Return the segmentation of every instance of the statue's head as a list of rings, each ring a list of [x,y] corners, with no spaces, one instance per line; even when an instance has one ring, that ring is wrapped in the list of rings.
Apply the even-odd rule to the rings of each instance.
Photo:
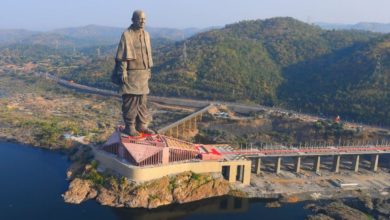
[[[133,24],[134,27],[138,29],[143,29],[145,27],[146,17],[144,12],[140,10],[137,10],[133,12],[132,20]]]

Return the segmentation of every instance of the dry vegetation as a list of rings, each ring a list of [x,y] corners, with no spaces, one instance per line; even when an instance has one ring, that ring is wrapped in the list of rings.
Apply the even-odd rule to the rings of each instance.
[[[344,123],[337,123],[327,120],[309,120],[286,113],[274,111],[265,111],[253,112],[248,115],[237,115],[237,113],[231,112],[224,107],[221,111],[225,112],[230,116],[226,118],[211,116],[200,125],[200,131],[196,139],[200,141],[212,143],[221,143],[248,144],[252,143],[253,145],[270,144],[303,145],[304,143],[313,145],[326,144],[341,144],[346,142],[350,143],[367,142],[372,142],[390,138],[390,132],[386,130],[375,129],[358,126],[345,125]]]
[[[74,144],[70,136],[77,137],[82,136],[86,142],[91,141],[97,143],[105,141],[113,131],[117,125],[121,124],[121,105],[119,100],[111,97],[103,97],[95,95],[76,93],[68,89],[63,88],[47,80],[24,74],[15,74],[11,75],[0,72],[0,137],[37,146],[51,148],[68,148]],[[151,111],[153,115],[153,127],[158,128],[176,120],[190,113],[192,109],[175,109],[165,106],[150,104]]]

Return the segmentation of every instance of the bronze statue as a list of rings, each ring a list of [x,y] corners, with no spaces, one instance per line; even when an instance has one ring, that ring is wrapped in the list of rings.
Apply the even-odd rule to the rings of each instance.
[[[155,132],[148,128],[149,118],[149,113],[146,105],[149,92],[148,82],[151,76],[151,68],[153,64],[149,33],[144,30],[146,18],[144,12],[138,10],[133,12],[132,20],[132,24],[122,35],[118,46],[115,61],[116,59],[116,70],[120,83],[120,92],[122,95],[122,112],[125,125],[124,133],[131,136],[139,136],[140,132],[148,134],[154,134]]]

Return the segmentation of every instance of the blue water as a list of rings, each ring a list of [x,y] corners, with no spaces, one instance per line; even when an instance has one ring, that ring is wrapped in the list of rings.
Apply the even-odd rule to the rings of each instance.
[[[93,201],[89,201],[79,205],[72,205],[64,203],[61,194],[65,192],[68,186],[65,173],[69,163],[65,155],[49,151],[7,142],[0,142],[0,220],[29,219],[35,220],[56,219],[70,219],[74,220],[83,219],[127,219],[149,219],[208,219],[212,220],[221,219],[227,220],[234,219],[263,219],[267,220],[290,219],[304,219],[309,212],[303,208],[304,203],[290,204],[285,204],[280,208],[273,209],[265,207],[265,202],[261,200],[251,200],[229,197],[215,198],[182,205],[173,205],[152,210],[140,209],[111,208],[102,206]]]

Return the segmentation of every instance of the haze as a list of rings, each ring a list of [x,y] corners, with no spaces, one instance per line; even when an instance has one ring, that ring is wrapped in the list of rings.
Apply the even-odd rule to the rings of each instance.
[[[234,0],[166,0],[162,1],[142,0],[117,0],[113,1],[101,0],[17,0],[2,0],[0,4],[0,29],[18,29],[45,30],[57,28],[80,26],[92,24],[122,27],[128,26],[130,22],[131,12],[136,9],[144,9],[148,16],[148,25],[155,27],[169,27],[176,28],[220,26],[242,20],[255,19],[263,19],[278,16],[290,16],[306,22],[346,23],[350,24],[360,22],[373,22],[390,23],[390,14],[388,10],[390,6],[390,0],[326,0],[295,0],[291,1],[283,0],[246,0],[242,1]]]

